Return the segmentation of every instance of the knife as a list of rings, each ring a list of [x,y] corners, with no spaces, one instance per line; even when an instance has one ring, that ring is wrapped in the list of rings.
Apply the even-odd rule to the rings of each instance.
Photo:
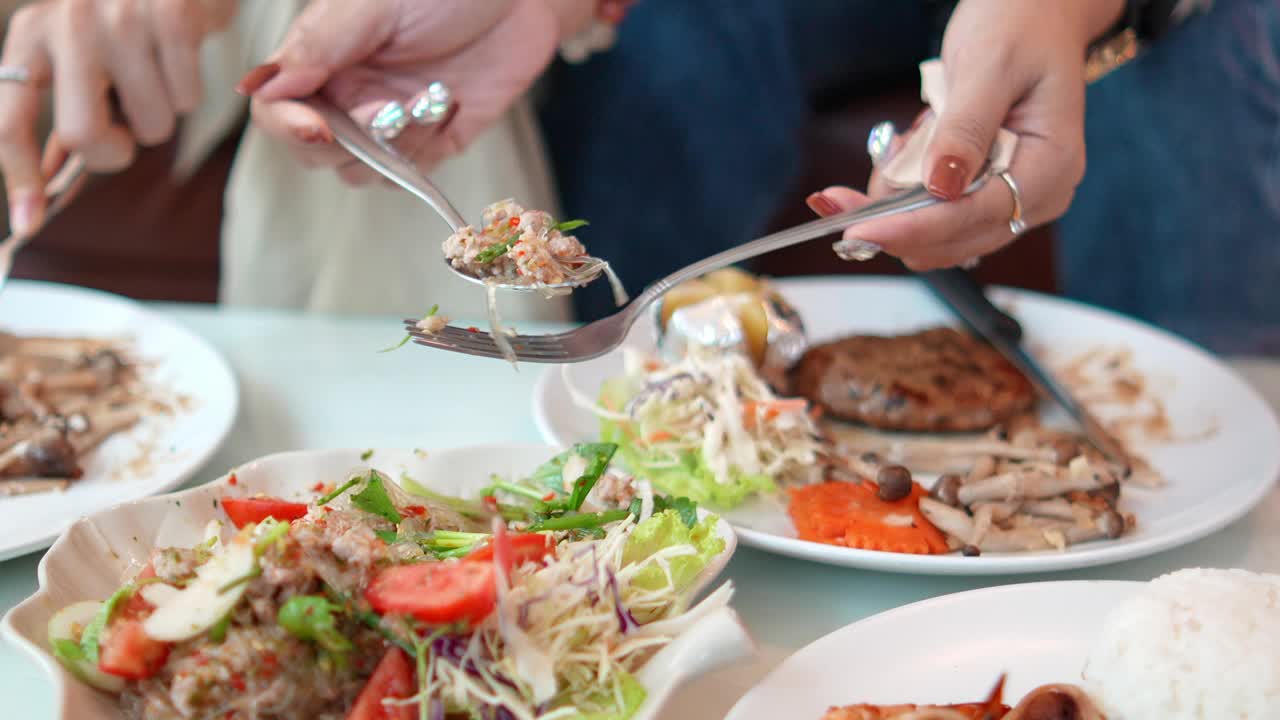
[[[85,164],[83,158],[77,154],[72,154],[62,167],[46,185],[45,190],[47,206],[45,217],[46,222],[63,209],[74,195],[84,176]],[[32,239],[32,235],[21,236],[12,234],[0,244],[0,291],[2,291],[11,271],[14,256],[19,249]]]
[[[928,286],[977,336],[990,344],[1028,379],[1041,395],[1061,406],[1083,431],[1086,439],[1110,461],[1121,466],[1126,474],[1132,469],[1132,458],[1118,439],[1054,377],[1022,347],[1022,328],[1017,320],[992,304],[979,284],[966,270],[956,268],[919,273]]]

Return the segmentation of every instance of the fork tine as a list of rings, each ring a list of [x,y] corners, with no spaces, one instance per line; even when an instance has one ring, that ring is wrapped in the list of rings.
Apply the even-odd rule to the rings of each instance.
[[[416,336],[412,339],[415,344],[438,349],[494,359],[505,359],[495,346],[491,348],[479,347],[464,347],[428,337]],[[517,350],[517,359],[522,362],[548,364],[558,364],[564,362],[568,357],[567,352],[563,351],[553,354],[535,352],[528,353]]]
[[[511,337],[513,345],[517,342],[522,343],[529,349],[537,348],[551,350],[557,350],[563,347],[562,338],[570,333],[566,332],[550,335],[516,335]],[[447,326],[437,333],[453,338],[457,338],[460,343],[465,335],[471,337],[482,337],[491,342],[492,335],[488,333],[461,329],[456,326]],[[408,333],[415,336],[420,335],[427,336],[417,328],[417,320],[405,319],[404,324]]]
[[[409,331],[416,344],[488,357],[503,357],[491,335],[487,333],[464,331],[450,326],[435,334],[427,334],[415,328]],[[546,343],[531,347],[529,341],[540,336],[513,336],[510,341],[518,359],[529,362],[553,363],[562,361],[569,356],[568,350],[559,343]]]

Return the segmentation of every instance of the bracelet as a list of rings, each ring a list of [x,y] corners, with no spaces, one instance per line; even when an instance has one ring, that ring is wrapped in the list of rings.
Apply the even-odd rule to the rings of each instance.
[[[560,55],[567,63],[578,64],[584,62],[594,54],[609,49],[616,43],[617,29],[636,0],[598,0],[594,16],[587,26],[573,36],[562,41],[559,50]]]
[[[1126,0],[1123,17],[1114,28],[1090,46],[1086,62],[1086,77],[1091,83],[1135,58],[1142,48],[1161,37],[1192,14],[1208,10],[1213,0]]]

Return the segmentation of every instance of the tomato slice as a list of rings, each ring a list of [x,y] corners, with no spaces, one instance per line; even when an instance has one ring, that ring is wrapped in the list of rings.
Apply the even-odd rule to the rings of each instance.
[[[306,504],[290,502],[278,498],[262,497],[223,497],[221,501],[224,511],[238,529],[252,523],[259,523],[268,518],[273,518],[279,521],[291,521],[305,516],[308,508]]]
[[[165,664],[170,648],[168,643],[155,640],[145,634],[142,619],[123,619],[112,621],[104,631],[99,653],[99,669],[104,673],[131,680],[141,680],[156,674]]]
[[[365,592],[365,598],[379,614],[409,615],[425,623],[439,625],[457,622],[478,623],[491,612],[496,603],[496,573],[492,563],[465,562],[427,562],[418,564],[390,567],[379,572]]]
[[[157,673],[163,666],[167,658],[171,645],[166,642],[156,640],[146,635],[143,629],[143,622],[155,608],[139,593],[135,591],[115,612],[101,635],[99,653],[99,669],[105,673],[132,680],[141,680]],[[148,564],[136,578],[135,582],[156,577],[153,566]]]
[[[413,669],[407,654],[395,646],[386,652],[357,698],[345,720],[414,720],[416,708],[411,705],[384,704],[383,699],[402,699],[413,696],[416,691],[413,675]]]
[[[523,534],[511,534],[507,536],[511,548],[512,566],[517,567],[527,562],[538,562],[548,555],[555,555],[555,546],[550,535],[542,533],[525,533]],[[495,550],[495,542],[490,542],[468,554],[464,559],[468,561],[490,562],[494,560]]]

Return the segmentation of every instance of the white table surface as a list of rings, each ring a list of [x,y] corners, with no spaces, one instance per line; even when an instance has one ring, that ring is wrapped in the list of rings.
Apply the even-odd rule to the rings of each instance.
[[[543,368],[523,365],[518,373],[505,364],[412,347],[384,355],[375,352],[398,338],[395,318],[343,318],[162,304],[156,307],[210,340],[228,357],[241,383],[241,412],[227,445],[194,480],[202,483],[249,459],[277,451],[331,447],[439,447],[497,441],[531,442],[539,439],[528,408],[533,385]],[[943,594],[991,585],[1053,579],[1112,579],[1145,580],[1175,569],[1193,566],[1237,567],[1280,573],[1280,492],[1278,488],[1252,513],[1215,536],[1160,555],[1106,567],[1049,575],[984,578],[947,578],[892,575],[824,566],[740,548],[726,571],[737,587],[734,604],[760,644],[755,660],[704,677],[679,692],[662,716],[673,720],[721,718],[739,697],[787,655],[833,630],[882,610]],[[0,644],[0,717],[27,720],[54,718],[55,704],[51,684],[12,647]],[[39,553],[0,563],[0,613],[34,591]],[[1232,363],[1280,408],[1280,362],[1238,360]]]

